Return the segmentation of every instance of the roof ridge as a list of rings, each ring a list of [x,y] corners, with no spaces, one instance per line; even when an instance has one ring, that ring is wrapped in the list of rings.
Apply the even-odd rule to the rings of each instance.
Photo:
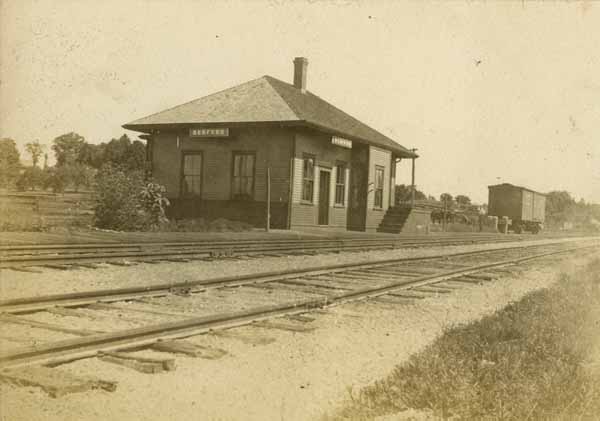
[[[271,80],[275,80],[282,83],[286,83],[272,76],[268,75],[264,75],[260,78],[264,78],[267,82],[270,87],[283,102],[293,115],[295,115],[297,119],[301,120],[301,119],[297,112],[292,107],[289,103],[281,94],[275,87],[271,82]]]
[[[387,135],[374,128],[336,106],[330,102],[311,92],[307,90],[303,95],[308,94],[321,101],[331,107],[345,116],[353,120],[355,124],[362,125],[393,142],[404,149],[409,150],[404,147]],[[271,76],[265,75],[267,77],[285,85],[291,88],[298,89],[293,85],[281,80]],[[305,120],[297,112],[291,104],[282,97],[286,103],[295,115],[300,119]],[[274,88],[281,97],[281,95],[274,86]]]
[[[222,93],[229,90],[235,89],[240,87],[257,81],[264,78],[266,75],[226,88],[218,91],[204,96],[198,97],[194,99],[181,104],[176,105],[172,107],[159,111],[137,119],[127,124],[136,124],[136,122],[155,116],[162,113],[174,110],[178,108],[186,106],[200,100],[206,99]]]
[[[269,84],[277,94],[284,101],[288,107],[292,112],[299,119],[303,120],[305,119],[301,118],[299,114],[292,106],[284,97],[279,91],[271,82],[274,81],[281,83],[288,86],[289,87],[294,89],[298,89],[295,86],[279,79],[269,75],[265,75]],[[309,93],[308,89],[304,94]]]

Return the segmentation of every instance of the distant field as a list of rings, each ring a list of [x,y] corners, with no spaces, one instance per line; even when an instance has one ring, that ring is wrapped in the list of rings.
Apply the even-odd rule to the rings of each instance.
[[[93,201],[90,193],[72,193],[56,194],[44,192],[2,192],[0,196],[0,231],[46,231],[58,227],[85,227],[91,225],[93,216]]]

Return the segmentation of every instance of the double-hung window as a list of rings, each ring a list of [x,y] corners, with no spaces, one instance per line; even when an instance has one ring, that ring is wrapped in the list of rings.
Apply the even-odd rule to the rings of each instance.
[[[383,197],[384,175],[384,167],[376,166],[375,169],[374,197],[374,207],[379,209],[383,208]]]
[[[233,199],[244,200],[252,200],[254,196],[255,172],[255,152],[235,152],[233,155],[233,166],[232,189],[232,193]]]
[[[203,156],[201,152],[183,152],[182,167],[181,191],[182,197],[201,197],[202,179]]]
[[[336,167],[336,175],[335,198],[335,205],[344,206],[345,202],[346,173],[346,165],[343,163],[338,163]]]
[[[314,156],[305,155],[303,159],[302,192],[302,201],[309,202],[313,203],[314,179],[314,168],[315,160]]]

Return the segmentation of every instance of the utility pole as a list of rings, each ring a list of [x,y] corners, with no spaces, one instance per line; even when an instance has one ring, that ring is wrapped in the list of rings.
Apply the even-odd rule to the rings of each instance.
[[[444,206],[443,217],[443,225],[442,232],[446,232],[447,216],[447,199],[445,196],[443,202]]]
[[[266,232],[270,232],[270,210],[271,194],[270,171],[270,167],[267,167],[267,172],[266,187],[267,193],[266,214]]]
[[[416,159],[413,155],[412,160],[412,167],[411,188],[411,208],[414,208],[415,204],[415,195],[416,191],[415,180],[415,159]],[[413,151],[411,152],[415,153],[417,149],[415,148],[414,148],[410,150]]]

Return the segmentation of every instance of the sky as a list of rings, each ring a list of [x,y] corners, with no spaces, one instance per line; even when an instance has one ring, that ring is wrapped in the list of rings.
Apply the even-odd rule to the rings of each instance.
[[[600,203],[600,2],[470,2],[334,1],[281,1],[53,0],[0,0],[0,136],[15,139],[22,151],[26,142],[38,139],[49,148],[53,138],[72,130],[84,136],[88,142],[97,143],[128,133],[134,140],[138,134],[121,128],[127,122],[267,74],[292,83],[294,56],[308,57],[308,89],[408,148],[417,148],[420,157],[416,162],[417,188],[436,197],[444,192],[469,195],[476,203],[487,201],[487,185],[508,182],[541,191],[566,190],[578,199]],[[410,184],[410,163],[402,162],[398,182]]]

